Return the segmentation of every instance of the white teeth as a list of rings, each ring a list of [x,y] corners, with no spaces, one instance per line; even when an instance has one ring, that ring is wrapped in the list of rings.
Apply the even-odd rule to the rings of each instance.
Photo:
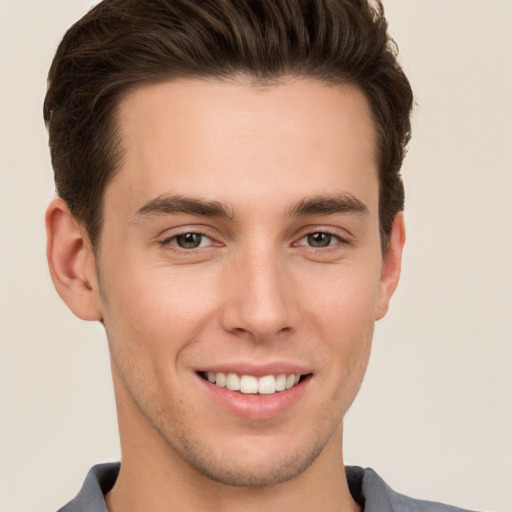
[[[226,377],[226,386],[229,390],[236,391],[240,390],[240,378],[237,374],[233,373],[228,373]]]
[[[225,387],[226,385],[226,374],[224,373],[220,373],[220,372],[216,374],[216,379],[215,381],[217,386],[221,387]]]
[[[253,394],[258,392],[258,380],[255,376],[243,375],[240,379],[241,384],[240,385],[240,392],[247,394]]]
[[[295,382],[295,375],[293,374],[291,374],[287,376],[285,386],[286,389],[289,389],[294,386]]]
[[[269,375],[258,378],[251,375],[239,375],[235,373],[211,372],[206,372],[206,376],[208,381],[215,384],[219,387],[225,387],[232,391],[239,391],[245,394],[271,394],[290,389],[299,383],[300,378],[300,374],[289,374]]]
[[[275,379],[273,375],[268,375],[270,376],[265,376],[259,379],[258,386],[258,392],[261,394],[272,394],[276,392],[276,384]]]
[[[276,391],[282,391],[286,389],[286,375],[284,374],[280,374],[282,375],[277,376],[276,381],[276,386],[275,384]]]

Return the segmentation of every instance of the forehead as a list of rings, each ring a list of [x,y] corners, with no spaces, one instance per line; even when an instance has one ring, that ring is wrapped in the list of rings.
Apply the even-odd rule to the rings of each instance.
[[[335,192],[368,193],[364,189],[368,181],[377,182],[376,138],[370,110],[364,94],[354,86],[332,86],[313,80],[289,80],[266,86],[254,86],[243,80],[229,81],[212,80],[180,80],[144,86],[128,94],[119,106],[118,123],[125,156],[120,171],[106,191],[106,204],[109,200],[110,189],[115,189],[124,202],[133,200],[135,208],[145,201],[163,194],[186,194],[200,190],[207,198],[232,203],[245,192],[263,200],[282,195],[296,195],[295,200],[305,193],[305,184],[310,194],[323,193],[329,188]]]

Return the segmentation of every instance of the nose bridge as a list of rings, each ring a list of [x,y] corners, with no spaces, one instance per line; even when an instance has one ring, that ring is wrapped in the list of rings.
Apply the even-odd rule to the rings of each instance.
[[[295,322],[294,307],[289,281],[283,260],[283,256],[275,245],[270,242],[256,246],[247,247],[238,254],[234,263],[231,278],[231,292],[225,305],[223,316],[224,328],[229,331],[246,332],[250,333],[255,339],[262,340],[269,338],[278,333],[293,328]]]

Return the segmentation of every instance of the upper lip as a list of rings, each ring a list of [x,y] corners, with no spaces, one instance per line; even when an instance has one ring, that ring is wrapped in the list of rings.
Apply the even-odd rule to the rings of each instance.
[[[241,361],[236,362],[228,362],[207,365],[196,368],[196,372],[231,373],[235,373],[239,375],[251,375],[257,377],[262,377],[268,375],[293,374],[298,374],[303,375],[312,373],[311,368],[301,364],[279,361],[258,364],[253,362]]]

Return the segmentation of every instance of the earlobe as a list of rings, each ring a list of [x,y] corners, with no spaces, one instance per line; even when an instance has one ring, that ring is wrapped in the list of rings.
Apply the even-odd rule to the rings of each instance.
[[[97,280],[94,254],[87,237],[82,231],[78,223],[73,217],[65,201],[58,198],[50,203],[46,213],[47,249],[47,256],[51,278],[58,293],[74,314],[81,319],[94,321],[102,319]]]
[[[393,223],[387,250],[384,256],[383,261],[378,302],[376,314],[376,320],[383,318],[388,311],[390,300],[396,289],[400,278],[402,255],[405,242],[405,228],[403,212],[399,212],[395,217]]]

